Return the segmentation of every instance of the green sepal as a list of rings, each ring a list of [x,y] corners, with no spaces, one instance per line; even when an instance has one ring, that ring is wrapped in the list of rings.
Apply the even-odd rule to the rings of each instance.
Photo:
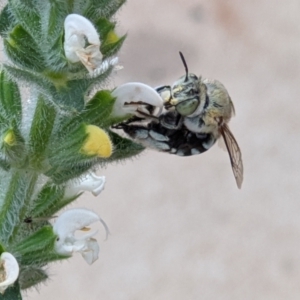
[[[9,3],[11,10],[11,12],[18,23],[19,24],[25,29],[36,43],[40,42],[41,40],[41,21],[40,16],[35,8],[35,2],[37,1],[23,0],[10,0]]]
[[[8,120],[13,119],[17,122],[18,125],[21,124],[22,114],[22,108],[20,92],[18,86],[8,75],[6,70],[2,69],[0,72],[0,114],[3,118]]]
[[[31,214],[33,218],[46,218],[54,215],[58,211],[71,202],[76,199],[80,195],[77,195],[71,198],[64,198],[64,188],[59,186],[54,185],[48,182],[42,189],[35,200],[33,202],[32,212]]]
[[[44,251],[50,248],[52,251],[54,248],[54,244],[57,237],[54,233],[52,227],[53,226],[45,226],[39,230],[18,243],[13,247],[12,252],[16,253],[16,257],[20,257],[21,260],[24,255],[28,255],[34,251]]]
[[[33,218],[40,217],[49,217],[53,215],[48,211],[52,208],[56,206],[58,202],[60,202],[63,197],[64,193],[64,189],[61,187],[56,186],[49,183],[47,183],[42,189],[39,193],[37,197],[33,202],[32,213],[31,213]]]
[[[3,193],[5,190],[5,198],[4,196],[1,202],[0,213],[0,235],[2,243],[7,243],[18,226],[20,220],[23,207],[29,204],[36,180],[36,174],[29,171],[24,171],[16,171],[8,174],[6,179],[0,182],[0,187]]]
[[[107,128],[110,124],[110,123],[109,119],[115,102],[115,99],[108,90],[102,90],[97,92],[91,100],[86,104],[85,108],[79,117],[86,123],[96,125],[102,128]]]
[[[67,10],[66,5],[67,1],[47,0],[42,1],[38,0],[40,5],[40,13],[44,18],[42,24],[42,31],[44,35],[47,39],[47,46],[49,45],[51,47],[56,43],[58,38],[62,35],[64,25],[64,21],[67,16],[71,12]]]
[[[80,163],[72,164],[67,164],[62,167],[57,166],[50,169],[45,175],[49,176],[53,181],[54,183],[59,184],[65,183],[67,181],[78,177],[82,175],[88,171],[96,162],[96,158],[95,161],[89,161]],[[65,203],[64,206],[71,202],[73,200],[71,199],[66,199],[70,201]]]
[[[60,201],[52,202],[53,205],[49,205],[49,207],[40,214],[42,215],[50,215],[52,216],[60,210],[62,209],[71,203],[81,195],[81,194],[75,196],[66,198],[63,197]],[[78,176],[76,175],[75,177],[77,178]],[[57,199],[56,199],[54,200],[59,200]]]
[[[56,115],[56,111],[52,104],[48,101],[41,95],[39,95],[38,98],[32,123],[29,136],[29,150],[30,164],[36,167],[40,167],[42,162],[45,158],[45,152],[47,148],[50,139],[54,124]]]
[[[16,65],[30,69],[38,72],[42,72],[45,68],[45,62],[41,54],[41,50],[37,45],[35,40],[31,36],[21,25],[17,25],[9,32],[8,36],[4,40],[4,45],[6,52],[9,57]]]
[[[53,41],[47,50],[48,53],[47,58],[47,70],[44,74],[48,79],[52,81],[52,77],[54,79],[53,83],[55,85],[58,78],[67,75],[65,75],[67,71],[72,71],[74,70],[69,70],[68,65],[69,63],[65,56],[64,50],[63,39],[63,32],[61,32],[55,41]]]
[[[87,8],[84,12],[83,15],[94,23],[96,20],[99,16],[107,18],[111,18],[116,12],[126,1],[127,0],[90,0]]]
[[[60,184],[68,180],[78,176],[87,171],[96,161],[96,156],[89,156],[84,154],[81,150],[83,146],[88,135],[86,132],[86,124],[83,123],[78,125],[72,132],[65,131],[59,136],[59,132],[48,153],[48,158],[50,167],[45,173],[45,175],[51,178],[56,184]]]
[[[109,32],[114,31],[116,24],[115,22],[112,22],[105,18],[101,17],[99,18],[98,18],[94,25],[98,32],[99,32],[100,36],[101,42],[105,42],[109,33]]]
[[[48,279],[48,275],[47,274],[43,269],[31,267],[26,267],[21,268],[18,281],[19,280],[20,287],[22,290],[27,289],[34,286],[46,281]]]
[[[145,148],[139,144],[136,143],[126,138],[124,138],[115,133],[111,131],[108,131],[110,137],[114,145],[114,150],[112,155],[106,160],[109,162],[113,161],[117,161],[129,158],[137,155],[141,153]]]
[[[73,128],[80,123],[84,122],[88,124],[92,124],[102,128],[105,128],[111,125],[110,117],[115,101],[115,99],[108,90],[102,90],[97,92],[94,96],[85,106],[81,113],[74,117],[69,120],[65,120],[64,128]]]
[[[49,262],[61,259],[67,258],[70,256],[61,255],[55,252],[55,242],[57,237],[53,231],[52,226],[45,226],[30,236],[26,238],[17,244],[12,248],[12,251],[18,259],[19,264],[23,266],[39,265],[43,265]]]
[[[22,297],[20,287],[18,281],[16,281],[13,285],[9,286],[5,291],[4,294],[1,294],[0,292],[0,300],[22,300]]]
[[[119,9],[126,1],[127,0],[117,0],[111,1],[107,0],[103,0],[103,2],[108,2],[108,4],[111,3],[111,5],[107,5],[107,6],[108,7],[102,6],[106,8],[105,9],[106,17],[111,18]],[[92,0],[93,2],[97,2],[97,0]]]
[[[33,251],[33,252],[23,256],[20,262],[23,266],[31,266],[35,264],[43,266],[51,262],[57,261],[60,260],[67,259],[71,256],[61,255],[59,254],[54,251],[46,251],[46,248],[45,251],[40,251],[42,250],[37,251]]]
[[[12,28],[17,24],[15,20],[12,16],[9,5],[7,4],[2,10],[0,13],[0,35],[4,38],[6,38],[8,31]]]
[[[4,247],[2,247],[4,246],[0,244],[0,255],[4,252],[6,252]]]
[[[49,93],[49,89],[50,90],[52,85],[49,81],[39,74],[37,74],[27,70],[23,70],[19,68],[4,64],[3,68],[7,71],[10,76],[17,80],[21,80],[38,87],[38,88],[43,90],[44,92]]]
[[[102,54],[103,54],[104,58],[111,56],[117,53],[121,47],[126,37],[126,35],[119,37],[115,34],[114,30],[117,23],[111,22],[105,18],[99,18],[95,23],[96,28],[100,34],[101,45],[100,48]]]
[[[113,56],[114,55],[119,51],[122,46],[124,41],[125,41],[127,35],[125,35],[121,37],[116,41],[111,43],[109,38],[105,43],[101,44],[101,45],[100,49],[104,56],[105,57]]]
[[[11,166],[9,162],[6,160],[8,159],[0,158],[0,168],[1,168],[5,171],[9,171]]]
[[[88,135],[86,132],[86,124],[82,123],[77,126],[73,131],[67,132],[66,131],[57,133],[57,135],[51,146],[48,152],[48,157],[50,165],[55,166],[64,166],[65,164],[74,163],[74,164],[82,158],[86,159],[87,157],[82,155],[81,149]]]

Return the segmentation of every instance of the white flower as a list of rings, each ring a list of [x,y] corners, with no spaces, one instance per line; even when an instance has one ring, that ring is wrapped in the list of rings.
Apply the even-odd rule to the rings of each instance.
[[[64,24],[65,34],[64,49],[66,57],[70,62],[75,63],[81,61],[83,65],[87,68],[90,73],[101,65],[102,59],[102,55],[100,51],[100,40],[99,35],[96,30],[93,24],[89,20],[82,16],[77,14],[71,14],[66,17]]]
[[[87,227],[93,223],[100,221],[103,225],[106,231],[106,238],[109,232],[108,228],[104,221],[95,213],[87,209],[81,208],[76,208],[74,209],[70,209],[62,213],[57,219],[53,226],[53,230],[57,237],[55,248],[56,252],[63,255],[72,255],[74,251],[81,253],[83,257],[88,264],[92,264],[96,260],[98,259],[99,249],[98,243],[93,237],[98,231],[93,231],[89,232],[91,230]],[[83,232],[88,232],[76,238],[75,233],[77,230],[81,230]]]
[[[85,191],[90,191],[94,196],[98,196],[104,188],[105,182],[105,176],[98,176],[91,172],[82,176],[78,179],[69,181],[66,187],[65,192],[65,196],[66,198],[75,196],[79,194],[80,192]]]
[[[156,116],[160,114],[163,108],[163,101],[162,99],[155,89],[145,84],[136,82],[127,83],[120,86],[115,89],[112,94],[116,99],[113,109],[112,114],[113,117],[123,117],[133,115],[143,118],[150,116]]]
[[[19,275],[19,266],[17,262],[17,261],[13,255],[7,252],[3,252],[0,257],[0,293],[3,294],[6,289],[16,281]]]

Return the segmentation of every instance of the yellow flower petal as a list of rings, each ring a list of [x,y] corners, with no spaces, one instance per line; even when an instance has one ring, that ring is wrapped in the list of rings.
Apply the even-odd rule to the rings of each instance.
[[[105,131],[98,127],[94,125],[87,125],[86,128],[86,132],[88,136],[82,148],[81,149],[84,154],[89,155],[96,155],[102,158],[107,158],[111,156],[113,149],[112,143],[108,135]]]

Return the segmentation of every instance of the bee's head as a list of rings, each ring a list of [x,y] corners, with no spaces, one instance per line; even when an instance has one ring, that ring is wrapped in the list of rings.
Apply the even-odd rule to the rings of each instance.
[[[181,77],[173,84],[172,89],[172,99],[170,102],[171,105],[175,106],[178,113],[183,116],[188,116],[192,114],[196,111],[200,104],[200,90],[199,79],[196,75],[192,73],[188,73],[188,68],[185,60],[183,55],[180,51],[179,53],[185,69],[186,74]]]

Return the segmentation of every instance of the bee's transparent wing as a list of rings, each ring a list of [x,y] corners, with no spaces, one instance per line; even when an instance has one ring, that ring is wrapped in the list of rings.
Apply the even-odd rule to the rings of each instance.
[[[241,187],[243,180],[243,167],[242,156],[241,151],[236,141],[227,124],[223,124],[221,128],[221,133],[223,137],[229,155],[232,168],[236,181],[238,188],[242,188]]]

